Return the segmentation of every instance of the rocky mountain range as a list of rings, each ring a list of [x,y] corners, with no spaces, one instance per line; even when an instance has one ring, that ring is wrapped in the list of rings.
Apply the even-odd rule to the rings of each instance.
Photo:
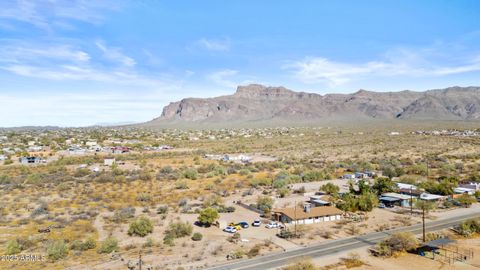
[[[164,108],[161,116],[145,124],[150,125],[193,123],[203,124],[278,122],[313,122],[325,120],[331,121],[340,120],[372,120],[377,119],[390,120],[406,119],[425,120],[480,120],[480,87],[454,87],[417,92],[407,90],[398,92],[377,92],[361,90],[351,94],[330,94],[322,95],[313,93],[297,92],[281,87],[271,87],[255,84],[239,86],[234,94],[212,98],[187,98],[171,103]]]

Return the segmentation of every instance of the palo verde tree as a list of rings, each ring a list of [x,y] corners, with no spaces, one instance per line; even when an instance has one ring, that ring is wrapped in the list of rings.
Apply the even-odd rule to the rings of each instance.
[[[199,213],[198,220],[201,224],[207,226],[207,227],[214,223],[219,217],[218,211],[215,209],[210,207],[203,210]]]
[[[395,190],[396,184],[389,178],[381,177],[376,179],[374,184],[372,187],[372,189],[378,194],[376,195],[380,195],[387,192],[391,192]]]

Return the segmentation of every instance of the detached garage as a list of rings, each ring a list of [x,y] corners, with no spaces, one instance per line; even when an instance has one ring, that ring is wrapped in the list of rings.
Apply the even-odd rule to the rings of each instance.
[[[276,221],[282,222],[288,224],[310,224],[323,222],[327,221],[331,221],[340,220],[342,216],[342,211],[334,207],[328,206],[315,207],[311,207],[310,203],[304,205],[303,210],[301,207],[293,208],[273,209],[273,215]]]

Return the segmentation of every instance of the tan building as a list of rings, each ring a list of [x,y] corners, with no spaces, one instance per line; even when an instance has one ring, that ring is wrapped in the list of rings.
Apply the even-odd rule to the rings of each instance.
[[[311,203],[305,203],[304,207],[275,209],[272,210],[275,220],[288,224],[292,223],[303,224],[310,224],[323,222],[328,221],[340,220],[342,217],[342,211],[334,207],[329,206],[311,207]]]

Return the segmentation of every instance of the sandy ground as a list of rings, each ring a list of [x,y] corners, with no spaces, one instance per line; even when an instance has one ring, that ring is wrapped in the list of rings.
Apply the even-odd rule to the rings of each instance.
[[[226,262],[226,255],[232,251],[242,249],[247,251],[255,245],[260,244],[264,245],[266,240],[272,243],[267,247],[263,247],[261,253],[266,253],[282,251],[299,247],[288,241],[276,237],[277,230],[265,228],[265,223],[260,227],[251,227],[240,230],[241,240],[237,243],[231,243],[226,240],[232,235],[222,231],[228,223],[244,221],[251,223],[258,218],[259,214],[236,205],[236,212],[220,214],[220,228],[214,226],[207,228],[194,226],[193,231],[202,233],[204,240],[197,242],[192,242],[189,237],[176,239],[174,248],[162,245],[151,248],[151,252],[147,251],[141,256],[147,265],[157,266],[166,268],[170,267],[174,269],[181,266],[187,269],[207,266]],[[104,239],[110,234],[119,240],[119,246],[132,246],[139,247],[145,243],[146,238],[127,236],[128,224],[123,224],[111,226],[105,226],[104,216],[110,216],[105,214],[98,216],[94,223],[99,233],[99,238]],[[171,213],[164,219],[159,215],[152,213],[147,215],[155,225],[154,232],[148,236],[158,243],[162,242],[165,230],[170,222],[177,220],[186,221],[192,224],[197,220],[198,214],[185,214]],[[93,265],[89,265],[88,269],[122,269],[128,261],[138,260],[138,253],[132,252],[124,252],[119,254],[121,259],[109,260]],[[87,269],[83,266],[69,268],[72,269]],[[141,214],[141,208],[137,208],[136,214]]]
[[[321,186],[325,184],[330,183],[334,184],[340,187],[340,192],[345,192],[349,191],[349,187],[348,182],[350,180],[344,179],[334,179],[332,180],[318,181],[314,182],[302,183],[291,184],[293,190],[294,189],[298,189],[302,187],[304,187],[307,193],[314,193],[318,191]]]

